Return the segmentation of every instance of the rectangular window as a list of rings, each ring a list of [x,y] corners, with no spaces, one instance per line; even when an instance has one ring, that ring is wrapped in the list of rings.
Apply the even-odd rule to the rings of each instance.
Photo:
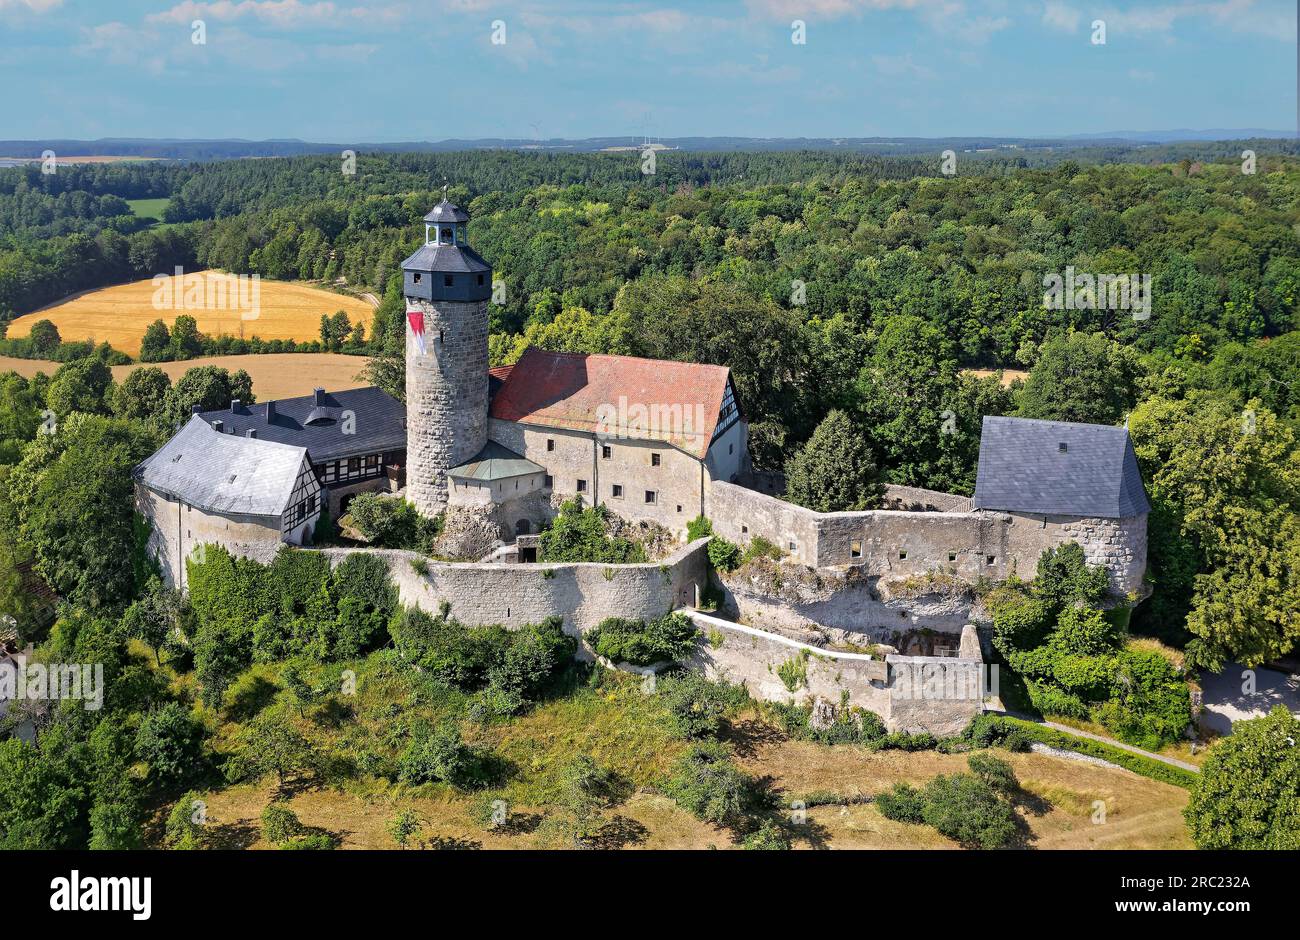
[[[789,551],[793,552],[797,550],[797,544],[793,541],[788,542],[788,547]]]
[[[578,479],[576,487],[577,492],[581,493],[586,492],[587,488],[587,481],[584,479]]]
[[[907,557],[907,552],[904,550],[900,550],[898,554],[899,560],[905,560]]]
[[[651,453],[651,466],[657,467],[661,465],[661,455],[658,453]]]
[[[612,484],[612,498],[623,498],[623,486],[619,484]]]
[[[645,504],[657,504],[657,491],[646,490],[645,493]]]
[[[956,562],[957,558],[957,553],[951,551],[948,555],[948,562]]]
[[[413,283],[417,284],[421,283],[422,277],[421,273],[417,272],[413,274]]]
[[[484,274],[477,274],[477,285],[481,287],[484,283]]]
[[[355,474],[360,472],[361,466],[360,457],[353,457],[348,459],[347,468],[349,475]]]
[[[989,567],[995,565],[996,561],[996,556],[992,555],[988,555],[986,558],[986,563]]]
[[[862,543],[858,540],[852,540],[850,547],[850,554],[851,558],[862,558]]]
[[[742,534],[747,534],[749,530],[748,529],[747,525],[743,525],[742,524],[741,529]]]
[[[677,513],[681,513],[683,510],[683,506],[679,504],[676,508]]]
[[[601,455],[602,459],[610,459],[612,455],[612,450],[611,446],[607,445],[601,445]]]
[[[453,287],[453,275],[444,275],[444,287]]]
[[[550,475],[544,475],[544,487],[548,489],[553,488],[553,477]]]
[[[547,439],[546,444],[546,448],[547,452],[553,452],[555,449],[555,443],[554,439]]]

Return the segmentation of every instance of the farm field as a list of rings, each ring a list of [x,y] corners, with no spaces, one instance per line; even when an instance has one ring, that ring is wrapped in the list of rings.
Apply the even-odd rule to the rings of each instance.
[[[170,201],[166,196],[161,198],[126,200],[134,214],[141,218],[148,218],[162,221],[163,212]]]
[[[240,369],[247,371],[252,379],[254,391],[262,401],[310,394],[314,387],[320,386],[332,391],[353,388],[368,384],[357,377],[368,361],[366,357],[329,353],[286,353],[236,356],[205,357],[186,361],[149,364],[137,363],[112,367],[114,379],[119,383],[134,369],[152,366],[163,369],[174,382],[189,369],[211,364],[233,371]],[[41,371],[51,376],[61,364],[53,361],[0,357],[0,373],[12,371],[29,378]]]
[[[159,289],[150,278],[86,292],[13,320],[7,333],[10,338],[27,336],[35,322],[46,318],[56,325],[63,340],[91,340],[108,343],[126,354],[137,357],[146,327],[159,317],[170,327],[177,316],[184,314],[194,317],[200,331],[210,336],[229,335],[253,338],[307,341],[319,338],[320,317],[343,309],[353,323],[363,322],[368,328],[375,308],[366,301],[302,283],[265,280],[259,281],[257,310],[242,310],[232,301],[218,306],[216,295],[202,298],[213,305],[213,309],[160,309],[154,306],[155,294]],[[220,272],[186,272],[190,274],[215,274]],[[229,293],[238,292],[232,282]],[[249,287],[244,287],[245,297],[249,296]],[[176,293],[181,294],[180,284],[176,284]]]

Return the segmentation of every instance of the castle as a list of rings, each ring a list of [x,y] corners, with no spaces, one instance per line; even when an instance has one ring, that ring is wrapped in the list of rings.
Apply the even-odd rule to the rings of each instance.
[[[1107,567],[1115,596],[1140,596],[1145,570],[1147,501],[1130,439],[1123,428],[1010,418],[985,418],[974,498],[889,486],[882,510],[816,513],[759,491],[748,459],[747,426],[726,366],[529,350],[512,367],[488,368],[488,307],[493,291],[493,268],[467,243],[468,214],[445,199],[424,218],[426,243],[404,261],[406,406],[373,388],[343,391],[195,414],[173,439],[137,469],[137,505],[153,526],[152,551],[172,583],[184,586],[184,558],[203,543],[223,544],[234,553],[269,559],[282,543],[306,545],[323,508],[337,518],[353,494],[370,489],[402,492],[420,514],[475,518],[500,551],[491,560],[535,561],[526,545],[565,499],[578,496],[632,522],[654,522],[682,538],[689,520],[707,515],[716,533],[743,545],[760,535],[782,550],[789,561],[815,569],[855,568],[879,577],[901,578],[941,572],[970,583],[1034,575],[1040,552],[1066,541],[1079,541],[1089,561]]]

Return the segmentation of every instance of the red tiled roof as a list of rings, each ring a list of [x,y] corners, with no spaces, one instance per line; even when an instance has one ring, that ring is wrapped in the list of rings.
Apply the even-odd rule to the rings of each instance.
[[[635,439],[664,441],[698,458],[705,458],[716,427],[730,376],[727,367],[620,356],[549,352],[535,348],[529,348],[513,367],[491,403],[491,417],[524,424],[579,430]]]
[[[513,364],[489,368],[488,372],[490,376],[505,381],[509,376],[514,367]]]

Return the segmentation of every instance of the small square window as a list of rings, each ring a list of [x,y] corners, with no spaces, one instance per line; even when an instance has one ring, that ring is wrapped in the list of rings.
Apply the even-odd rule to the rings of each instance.
[[[957,562],[957,553],[953,552],[948,552],[948,562]]]
[[[657,491],[646,490],[645,493],[645,504],[657,504]]]
[[[418,272],[413,273],[413,283],[417,284],[421,283],[422,279],[422,274]]]
[[[788,542],[788,547],[789,551],[793,552],[797,550],[797,544],[793,541]]]
[[[907,557],[907,553],[905,550],[901,550],[898,554],[899,560],[905,560]]]
[[[996,556],[992,555],[988,555],[986,558],[986,563],[989,567],[995,565],[996,561]]]
[[[601,455],[602,459],[610,459],[612,455],[612,447],[608,445],[601,445]]]
[[[1062,453],[1068,452],[1068,446],[1066,442],[1058,442],[1058,451]]]
[[[679,504],[676,508],[677,513],[681,513],[683,510],[683,506]]]
[[[477,285],[481,287],[484,283],[484,274],[477,274]]]
[[[623,486],[619,484],[614,484],[612,487],[612,498],[623,498]]]
[[[749,530],[748,529],[747,525],[743,525],[742,524],[741,529],[742,534],[747,534]]]
[[[547,452],[553,452],[555,449],[555,443],[554,439],[547,439],[546,444],[546,448]]]
[[[587,488],[587,481],[584,479],[578,479],[576,484],[576,488],[577,492],[581,493],[586,492]]]
[[[651,466],[657,467],[661,465],[661,455],[658,453],[651,453]]]
[[[850,550],[850,554],[851,558],[862,558],[862,542],[858,540],[851,541]]]
[[[444,287],[453,287],[453,275],[444,275]]]

